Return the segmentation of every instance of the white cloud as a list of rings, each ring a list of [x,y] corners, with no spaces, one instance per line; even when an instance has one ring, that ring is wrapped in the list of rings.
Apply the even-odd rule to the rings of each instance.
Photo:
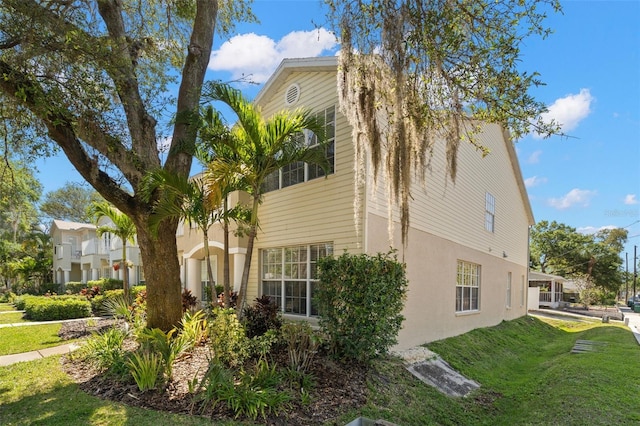
[[[543,177],[533,176],[524,180],[525,186],[528,188],[534,187],[547,182],[547,178]]]
[[[548,111],[540,116],[544,122],[550,122],[553,120],[560,125],[561,131],[566,133],[576,128],[581,121],[591,113],[591,104],[595,99],[590,93],[589,89],[581,89],[578,94],[570,94],[562,98],[557,99],[548,107]],[[535,133],[534,137],[540,138],[543,136]]]
[[[638,202],[636,194],[628,194],[625,196],[624,203],[626,205],[634,205],[640,203]]]
[[[338,45],[334,34],[323,28],[310,31],[295,31],[288,34],[277,42],[267,36],[250,33],[238,35],[223,43],[218,50],[212,52],[208,68],[214,71],[229,71],[234,79],[250,75],[253,82],[264,83],[284,58],[315,57],[333,49]]]
[[[539,163],[540,159],[541,154],[542,156],[543,151],[541,150],[537,150],[530,154],[528,158],[527,159],[527,163],[531,164],[535,164]]]
[[[600,231],[610,229],[617,229],[618,227],[614,225],[607,225],[599,227],[588,226],[584,227],[580,227],[576,229],[577,232],[583,234],[595,234]]]
[[[574,188],[562,197],[558,198],[551,198],[547,201],[549,205],[556,208],[560,210],[564,210],[573,206],[577,205],[585,207],[589,205],[591,198],[596,195],[596,191],[577,189],[579,188]]]

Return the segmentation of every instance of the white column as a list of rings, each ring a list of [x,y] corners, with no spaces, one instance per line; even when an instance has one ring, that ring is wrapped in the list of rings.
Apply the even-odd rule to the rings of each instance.
[[[234,253],[233,256],[233,275],[232,279],[233,285],[233,290],[237,292],[240,290],[240,285],[242,278],[243,271],[245,260],[246,255],[242,253]]]
[[[192,295],[196,296],[200,301],[201,299],[202,293],[200,277],[200,266],[201,264],[199,259],[192,258],[188,258],[185,263],[186,265],[186,285],[186,289],[191,291]]]
[[[97,268],[92,268],[92,280],[98,280],[99,276],[99,269]]]
[[[86,285],[88,278],[88,270],[83,269],[82,272],[82,283],[85,283]]]
[[[63,272],[64,276],[63,280],[64,280],[63,284],[65,284],[70,281],[70,271],[66,270],[65,269],[64,274]]]

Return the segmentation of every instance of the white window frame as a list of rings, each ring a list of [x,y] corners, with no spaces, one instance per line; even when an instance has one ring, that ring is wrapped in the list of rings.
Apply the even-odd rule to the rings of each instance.
[[[457,260],[456,287],[456,305],[455,307],[456,313],[475,312],[480,310],[481,271],[481,265],[461,260]]]
[[[485,198],[485,228],[488,232],[495,233],[495,197],[490,193],[486,191]]]
[[[317,166],[306,163],[299,162],[287,166],[286,170],[280,169],[272,175],[267,176],[273,180],[274,187],[270,188],[265,188],[263,192],[269,192],[289,187],[325,176],[321,169],[317,176],[312,177],[310,170]],[[325,175],[335,174],[335,149],[336,109],[334,104],[317,113],[317,116],[322,117],[324,124],[326,135],[326,148],[331,154],[331,166],[329,172]],[[311,131],[305,130],[298,137],[303,138],[303,142],[310,147],[318,146],[317,137]],[[298,171],[298,174],[302,174],[295,182],[291,183],[285,182],[285,173],[292,173],[294,169]],[[277,188],[275,183],[277,178]]]
[[[333,255],[333,242],[323,242],[312,244],[270,248],[260,250],[260,275],[261,293],[270,297],[279,307],[284,314],[308,317],[317,317],[317,309],[313,302],[313,293],[314,287],[319,281],[317,277],[317,261],[321,256]]]

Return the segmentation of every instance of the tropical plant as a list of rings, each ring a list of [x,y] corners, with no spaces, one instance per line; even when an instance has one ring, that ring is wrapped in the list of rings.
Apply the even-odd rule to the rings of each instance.
[[[89,210],[94,220],[98,226],[96,230],[98,237],[106,233],[110,233],[120,238],[122,242],[122,253],[120,265],[123,270],[123,286],[125,297],[129,297],[129,268],[127,260],[127,242],[135,244],[135,238],[137,231],[134,222],[125,214],[121,212],[107,202],[92,203]],[[112,223],[100,225],[100,221],[104,217],[108,218]]]
[[[330,166],[325,154],[324,128],[320,120],[309,111],[302,110],[278,112],[268,119],[264,118],[256,107],[243,96],[241,92],[225,84],[217,82],[210,82],[203,87],[203,100],[213,102],[219,101],[227,105],[237,117],[237,121],[230,131],[229,136],[221,141],[226,148],[218,151],[205,172],[205,179],[213,185],[228,180],[230,176],[244,181],[244,188],[252,198],[251,213],[249,217],[247,234],[247,249],[239,293],[238,310],[242,316],[246,304],[247,288],[254,244],[258,229],[258,208],[262,200],[264,182],[269,175],[290,164],[300,162],[319,165],[326,173]],[[317,136],[319,144],[312,147],[296,135],[308,130]]]
[[[261,297],[256,299],[254,304],[246,307],[243,318],[243,324],[246,330],[247,336],[251,338],[262,335],[271,329],[276,330],[280,329],[283,322],[281,313],[277,304],[266,294]]]
[[[287,349],[289,368],[297,372],[303,373],[307,373],[311,366],[318,350],[321,340],[314,332],[308,322],[293,322],[282,325],[281,332],[282,340],[285,344]]]
[[[119,377],[123,376],[128,373],[127,362],[128,353],[124,348],[124,342],[128,335],[126,331],[117,327],[112,327],[102,333],[92,335],[82,347],[78,353],[79,356],[89,361],[101,370]]]
[[[177,333],[177,329],[172,329],[168,334],[157,328],[152,329],[143,329],[138,333],[137,338],[140,344],[142,352],[159,353],[162,359],[164,367],[163,371],[168,378],[172,378],[173,364],[177,357],[186,351],[190,346],[190,341],[180,336],[174,337]]]
[[[145,391],[155,389],[158,381],[161,377],[164,370],[164,366],[162,357],[155,353],[145,351],[141,353],[134,352],[128,360],[127,364],[130,369],[131,374],[135,381],[140,391],[145,392]]]

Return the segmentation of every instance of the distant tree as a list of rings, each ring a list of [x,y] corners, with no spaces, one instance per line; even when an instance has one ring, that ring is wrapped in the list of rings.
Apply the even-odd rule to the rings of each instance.
[[[6,161],[0,163],[0,237],[9,240],[14,243],[19,243],[31,230],[38,223],[38,218],[36,205],[41,195],[42,185],[33,175],[30,168],[18,162]]]
[[[569,277],[584,277],[590,283],[607,292],[617,292],[623,282],[622,260],[620,256],[627,238],[627,231],[623,229],[608,229],[602,230],[595,234],[581,234],[570,226],[556,222],[541,221],[532,227],[530,235],[530,249],[532,268],[539,268],[541,272],[546,272]]]
[[[67,182],[63,187],[46,193],[43,201],[40,206],[40,210],[43,215],[51,220],[56,219],[84,223],[88,223],[93,220],[88,210],[89,206],[93,203],[104,201],[104,199],[93,189],[81,183],[71,182]]]
[[[409,204],[414,177],[424,182],[427,163],[438,139],[444,140],[449,175],[455,180],[457,168],[457,151],[461,142],[471,142],[484,156],[488,151],[476,137],[482,123],[499,123],[516,139],[532,131],[548,135],[560,131],[556,123],[544,123],[540,118],[546,107],[532,97],[529,90],[542,84],[536,72],[527,72],[521,60],[521,46],[532,36],[546,37],[550,31],[543,22],[549,12],[561,10],[558,0],[426,0],[326,0],[331,9],[329,20],[341,42],[339,61],[339,103],[353,129],[357,165],[356,184],[360,184],[370,169],[376,177],[382,171],[390,185],[388,200],[399,205],[403,242],[406,242],[409,223]],[[371,169],[364,167],[368,157],[373,162]]]
[[[561,275],[569,275],[582,271],[588,260],[586,252],[587,246],[592,240],[591,236],[578,233],[575,228],[555,221],[550,222],[543,220],[532,226],[530,234],[530,254],[533,267],[544,273],[553,273]]]

